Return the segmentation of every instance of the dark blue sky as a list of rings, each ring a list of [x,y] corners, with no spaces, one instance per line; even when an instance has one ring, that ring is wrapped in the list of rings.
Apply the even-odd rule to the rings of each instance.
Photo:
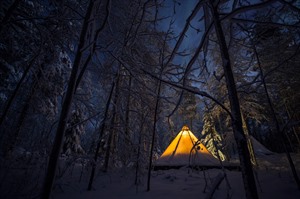
[[[177,36],[181,33],[183,29],[187,19],[191,13],[198,1],[190,0],[178,0],[180,1],[168,0],[170,1],[166,1],[165,6],[162,10],[161,8],[159,15],[162,17],[168,17],[166,16],[170,17],[166,19],[161,24],[161,28],[166,31],[168,28],[171,19],[175,20],[172,27],[176,36]],[[197,45],[198,45],[202,35],[202,32],[198,32],[194,29],[190,27],[182,44],[180,48],[180,51],[184,50],[188,53],[192,52]],[[201,30],[201,24],[202,24],[199,20],[202,14],[200,9],[200,13],[196,16],[192,22],[192,26]],[[189,61],[188,57],[183,58],[185,59],[180,59],[179,63],[184,64],[185,64]],[[177,60],[179,59],[174,59]]]

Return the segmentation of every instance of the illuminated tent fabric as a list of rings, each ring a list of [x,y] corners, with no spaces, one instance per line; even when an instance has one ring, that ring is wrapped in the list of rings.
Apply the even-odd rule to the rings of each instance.
[[[191,132],[187,126],[183,126],[182,130],[178,134],[166,149],[162,155],[157,160],[155,163],[156,166],[182,166],[186,165],[199,166],[215,166],[219,165],[219,161],[214,157],[211,154],[202,143],[199,142],[195,135]],[[194,144],[197,142],[197,145]]]

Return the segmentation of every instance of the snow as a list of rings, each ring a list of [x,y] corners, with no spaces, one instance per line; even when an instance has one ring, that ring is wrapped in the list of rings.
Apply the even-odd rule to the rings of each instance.
[[[53,199],[64,199],[66,198],[79,199],[83,198],[88,199],[108,198],[113,199],[157,199],[161,198],[168,199],[181,199],[187,197],[191,199],[205,198],[215,178],[222,170],[218,169],[198,170],[193,170],[186,167],[179,169],[173,169],[152,171],[150,192],[146,192],[147,172],[145,171],[140,176],[140,183],[137,187],[134,183],[135,179],[135,172],[134,168],[124,168],[106,173],[99,172],[95,179],[94,186],[94,190],[90,191],[86,191],[89,175],[83,173],[84,178],[79,181],[79,172],[67,180],[63,180],[64,184],[55,187],[53,196]],[[263,166],[256,170],[257,182],[257,187],[260,198],[268,198],[279,199],[283,198],[296,199],[300,199],[300,192],[297,188],[292,176],[287,168]],[[228,187],[225,180],[222,181],[219,187],[214,194],[213,198],[227,198],[227,194],[231,199],[241,199],[245,198],[243,183],[240,171],[233,171],[226,170],[226,172],[231,189],[226,188]],[[207,188],[205,185],[207,181]]]
[[[206,198],[216,178],[222,171],[221,169],[193,170],[187,167],[183,167],[179,169],[159,170],[152,171],[150,191],[146,192],[147,184],[147,170],[140,170],[137,181],[139,186],[135,185],[135,169],[133,164],[129,167],[119,167],[118,169],[110,170],[106,173],[100,172],[100,168],[97,169],[92,191],[87,191],[88,184],[91,171],[91,164],[88,158],[82,157],[64,156],[60,158],[58,172],[53,188],[52,199],[97,199],[101,198],[106,199],[183,199],[186,197],[193,199]],[[18,162],[5,162],[5,159],[0,159],[0,178],[2,183],[0,185],[0,198],[11,199],[17,199],[38,198],[43,184],[45,167],[44,167],[46,159],[42,160],[42,156],[34,153],[29,154],[25,149],[17,148],[13,154],[15,158],[19,153],[20,157]],[[259,167],[255,169],[256,173],[257,185],[258,193],[261,199],[281,199],[285,198],[290,199],[300,199],[300,193],[293,178],[286,160],[285,154],[275,154],[258,157],[258,163]],[[216,199],[228,198],[235,199],[245,199],[244,189],[241,172],[237,170],[225,170],[227,175],[229,184],[232,189],[228,189],[226,181],[224,179],[212,197]],[[292,154],[293,159],[299,176],[300,154]],[[26,165],[20,164],[22,160],[20,158],[24,158]],[[9,171],[4,169],[10,167]]]

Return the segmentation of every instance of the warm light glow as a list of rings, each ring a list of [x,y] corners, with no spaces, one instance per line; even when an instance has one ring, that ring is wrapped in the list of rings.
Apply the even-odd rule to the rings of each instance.
[[[183,126],[181,131],[189,131],[189,130],[188,126],[185,125]]]
[[[191,132],[187,126],[183,126],[182,130],[178,133],[178,135],[174,138],[170,144],[161,156],[156,162],[157,165],[187,165],[191,163],[193,164],[195,163],[199,165],[214,165],[218,164],[218,163],[217,159],[213,157],[203,144],[199,143],[198,145],[194,147],[194,145],[198,140],[195,135]]]
[[[195,136],[189,129],[187,126],[185,126],[181,129],[183,129],[174,139],[161,156],[161,157],[165,157],[172,156],[174,152],[175,155],[189,155],[193,147],[194,143],[196,143],[198,139]],[[198,154],[199,153],[201,153],[210,154],[204,145],[200,143],[197,147],[196,146],[192,152],[194,154],[195,154],[197,149]],[[198,151],[197,148],[200,148]]]
[[[188,136],[188,131],[182,131],[182,135],[184,136]]]

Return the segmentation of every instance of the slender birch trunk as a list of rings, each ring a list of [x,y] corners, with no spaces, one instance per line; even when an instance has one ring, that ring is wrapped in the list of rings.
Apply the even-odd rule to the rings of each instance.
[[[232,126],[234,135],[237,145],[239,156],[241,169],[244,185],[246,197],[248,199],[258,199],[258,196],[255,179],[252,167],[250,158],[250,154],[247,145],[247,141],[243,131],[241,114],[239,101],[235,82],[230,60],[229,52],[227,46],[225,37],[219,16],[218,12],[217,7],[213,5],[213,0],[210,1],[211,11],[213,16],[215,29],[219,43],[220,51],[222,60],[222,64],[226,80],[226,84],[228,92],[232,117]]]
[[[50,156],[46,173],[46,176],[42,193],[41,198],[44,199],[50,199],[53,185],[56,173],[58,162],[59,157],[64,139],[67,123],[75,89],[76,81],[83,54],[82,50],[85,44],[85,40],[89,25],[89,21],[91,17],[94,3],[94,1],[90,1],[87,9],[81,32],[78,46],[74,62],[72,69],[71,74],[62,108],[58,125],[57,130],[55,136],[54,142]]]
[[[94,160],[91,173],[90,180],[89,179],[88,189],[89,191],[92,190],[93,181],[95,176],[96,167],[99,153],[101,144],[101,140],[104,133],[105,127],[105,122],[107,119],[108,112],[111,100],[115,85],[115,81],[113,79],[113,82],[111,88],[106,104],[103,118],[101,123],[101,127],[100,129],[98,141],[96,151],[94,156]]]
[[[159,105],[161,86],[161,81],[159,81],[159,83],[157,93],[156,101],[155,105],[154,120],[152,135],[152,139],[150,151],[149,162],[148,172],[147,183],[147,191],[150,191],[151,172],[152,168],[152,163],[153,153],[155,142],[156,130],[157,114]]]
[[[21,87],[24,81],[33,65],[36,58],[38,57],[39,53],[37,53],[32,59],[25,70],[24,71],[22,75],[22,76],[17,84],[15,89],[14,90],[12,94],[7,101],[5,106],[4,109],[3,113],[0,118],[0,127],[1,125],[5,119],[11,106]]]
[[[110,127],[107,144],[107,148],[105,154],[103,169],[104,172],[107,172],[108,170],[111,153],[112,148],[113,150],[113,145],[114,141],[113,139],[115,135],[115,129],[114,127],[116,122],[117,116],[117,112],[116,107],[118,103],[119,95],[119,86],[121,79],[120,75],[121,71],[120,70],[116,80],[116,82],[115,89],[113,101],[112,116],[111,120]]]
[[[271,112],[276,128],[277,134],[279,134],[281,142],[282,147],[283,147],[288,161],[293,175],[295,181],[299,190],[300,190],[300,180],[298,176],[297,171],[294,164],[291,156],[289,151],[288,150],[287,145],[288,145],[285,140],[285,138],[289,139],[288,138],[280,128],[278,119],[277,118],[276,113],[271,100],[267,86],[265,81],[265,77],[263,72],[258,54],[255,46],[253,46],[254,52],[257,60],[263,86]]]

